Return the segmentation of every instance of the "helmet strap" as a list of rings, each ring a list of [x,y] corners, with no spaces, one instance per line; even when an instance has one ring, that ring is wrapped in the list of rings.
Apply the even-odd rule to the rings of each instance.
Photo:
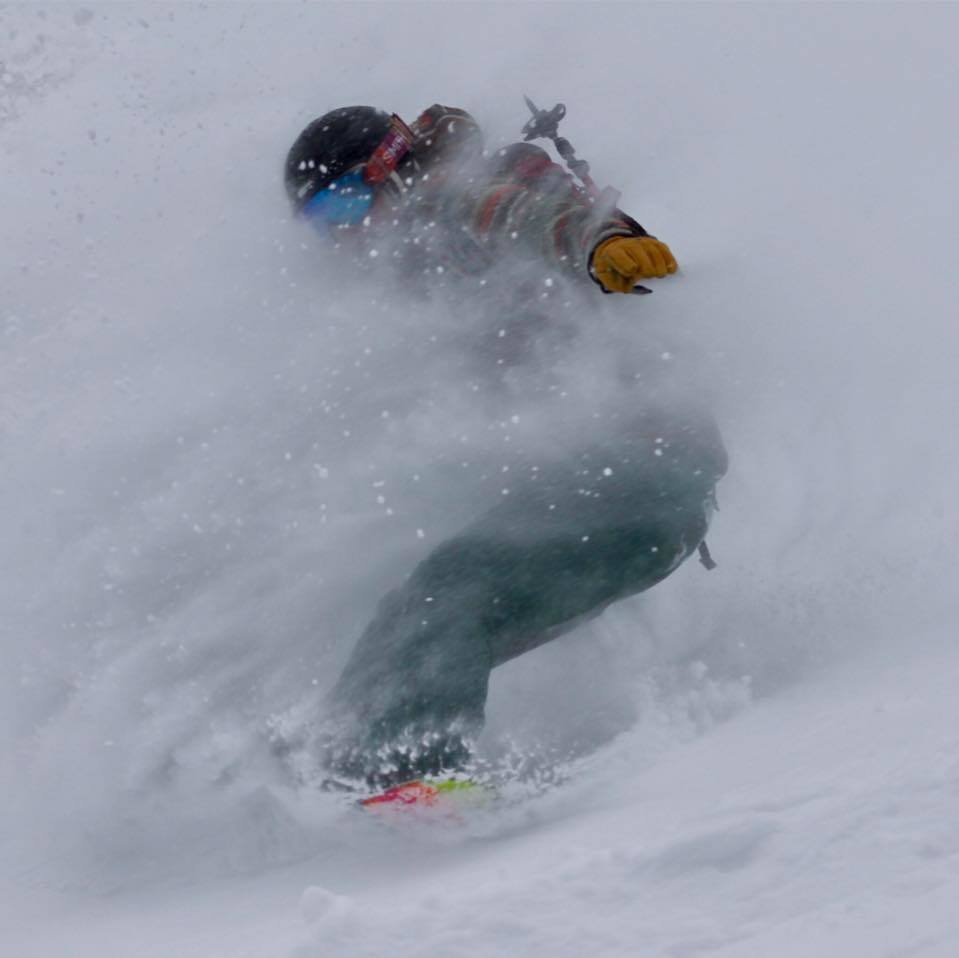
[[[364,168],[364,181],[370,185],[380,185],[393,176],[397,168],[412,146],[414,137],[413,132],[398,115],[392,114],[389,131],[374,151]]]

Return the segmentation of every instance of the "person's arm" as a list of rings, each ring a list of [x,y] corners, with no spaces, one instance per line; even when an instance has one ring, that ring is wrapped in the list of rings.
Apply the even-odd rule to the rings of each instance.
[[[516,144],[502,151],[489,183],[471,199],[470,219],[473,231],[501,255],[509,255],[510,246],[518,244],[521,256],[535,250],[547,265],[580,278],[591,278],[607,292],[629,292],[639,280],[675,272],[677,266],[668,247],[620,210],[599,210],[566,172],[541,149],[531,144]]]

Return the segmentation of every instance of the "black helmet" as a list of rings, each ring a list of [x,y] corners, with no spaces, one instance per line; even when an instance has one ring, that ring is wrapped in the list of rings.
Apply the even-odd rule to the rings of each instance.
[[[309,200],[338,177],[359,165],[366,163],[390,130],[391,114],[369,106],[353,106],[334,109],[310,123],[297,139],[288,153],[285,166],[285,184],[288,196],[296,212],[300,211]]]

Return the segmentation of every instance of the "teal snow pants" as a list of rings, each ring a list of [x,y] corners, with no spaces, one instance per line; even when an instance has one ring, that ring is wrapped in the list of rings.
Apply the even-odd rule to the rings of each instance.
[[[617,600],[644,591],[672,573],[703,542],[715,502],[715,485],[726,469],[727,457],[717,429],[709,417],[639,415],[615,442],[591,443],[563,462],[528,469],[518,487],[514,476],[509,496],[425,557],[402,586],[385,596],[354,649],[330,701],[335,731],[327,760],[332,772],[384,784],[460,767],[469,758],[469,743],[482,726],[491,669],[556,637]]]

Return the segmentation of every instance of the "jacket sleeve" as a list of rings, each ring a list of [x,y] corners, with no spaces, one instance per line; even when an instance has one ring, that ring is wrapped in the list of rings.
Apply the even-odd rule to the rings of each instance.
[[[599,207],[545,151],[531,144],[517,143],[501,151],[489,179],[472,195],[469,216],[472,232],[497,254],[505,254],[513,244],[520,244],[526,253],[538,255],[547,266],[583,279],[590,278],[589,265],[592,253],[601,241],[618,235],[629,236],[648,235],[641,225],[620,210]]]

